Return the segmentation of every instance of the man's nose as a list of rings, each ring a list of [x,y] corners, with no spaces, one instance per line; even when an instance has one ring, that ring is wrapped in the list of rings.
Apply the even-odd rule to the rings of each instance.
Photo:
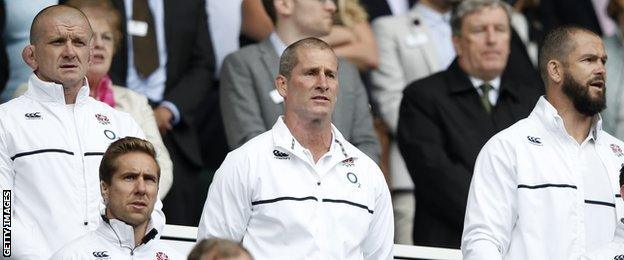
[[[146,192],[147,186],[146,181],[142,178],[138,178],[135,184],[135,190],[137,194],[145,194]]]
[[[63,54],[62,52],[63,57],[68,59],[72,59],[76,56],[76,52],[75,47],[72,43],[71,41],[67,41],[63,50]]]

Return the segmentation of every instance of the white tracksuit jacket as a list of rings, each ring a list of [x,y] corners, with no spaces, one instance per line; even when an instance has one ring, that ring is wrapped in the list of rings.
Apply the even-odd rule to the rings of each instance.
[[[11,209],[12,221],[8,228],[11,232],[11,257],[15,259],[47,259],[64,244],[97,228],[100,221],[100,210],[101,200],[98,169],[103,154],[110,143],[122,137],[129,136],[144,138],[143,132],[127,113],[120,112],[103,103],[89,97],[89,88],[87,84],[80,89],[73,108],[65,104],[64,93],[61,85],[42,81],[33,74],[29,80],[29,88],[25,94],[0,106],[0,188],[5,196],[10,190],[12,199]],[[157,202],[157,209],[152,217],[155,221],[164,223],[164,215],[161,210],[163,203]],[[70,109],[73,109],[75,116],[71,116]]]
[[[198,229],[198,239],[218,237],[239,241],[259,260],[268,259],[368,259],[373,260],[392,259],[393,239],[393,218],[389,191],[382,173],[374,161],[345,140],[338,130],[332,126],[333,140],[328,152],[315,163],[310,152],[298,143],[280,117],[272,129],[256,137],[234,151],[230,152],[216,173],[209,190]]]
[[[575,164],[578,143],[567,134],[561,117],[557,115],[557,110],[542,96],[529,117],[520,121],[492,137],[482,149],[477,159],[469,193],[462,240],[462,252],[465,260],[486,259],[490,260],[503,259],[533,259],[576,259],[584,253],[585,247],[584,189],[582,173]],[[623,216],[623,203],[619,197],[619,171],[624,160],[623,143],[602,130],[599,119],[591,133],[595,139],[595,149],[604,168],[607,172],[611,186],[604,189],[611,189],[613,196],[612,204],[616,209],[617,220]]]
[[[123,260],[127,259],[148,260],[182,260],[187,258],[159,239],[164,225],[154,226],[152,222],[149,223],[145,236],[140,244],[135,246],[134,233],[133,227],[122,222],[116,219],[103,220],[97,229],[69,243],[53,255],[51,260],[83,260],[87,259],[106,260]]]

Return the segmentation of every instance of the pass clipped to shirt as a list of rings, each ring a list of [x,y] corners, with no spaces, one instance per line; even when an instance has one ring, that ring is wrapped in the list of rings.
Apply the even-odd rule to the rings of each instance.
[[[127,25],[127,30],[129,35],[141,37],[145,37],[147,34],[148,30],[148,26],[147,22],[134,20],[130,20]]]

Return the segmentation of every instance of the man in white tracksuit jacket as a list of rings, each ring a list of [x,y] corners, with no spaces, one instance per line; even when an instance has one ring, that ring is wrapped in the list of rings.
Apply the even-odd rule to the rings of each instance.
[[[613,240],[617,220],[624,216],[622,200],[615,197],[619,194],[618,173],[624,160],[623,143],[602,130],[599,113],[605,106],[605,68],[606,56],[600,37],[585,29],[567,26],[556,29],[546,37],[540,59],[540,68],[546,87],[546,96],[540,99],[530,116],[494,136],[483,148],[477,159],[469,194],[462,241],[462,252],[465,259],[577,259],[584,251]]]
[[[156,153],[151,143],[142,139],[131,137],[125,137],[111,144],[103,156],[100,168],[100,188],[105,207],[102,217],[103,221],[96,230],[67,244],[53,256],[51,260],[114,259],[147,259],[170,260],[187,259],[159,239],[164,223],[156,223],[150,220],[151,215],[158,197],[158,186],[161,174],[156,159]]]
[[[209,190],[198,229],[198,240],[206,238],[223,238],[241,242],[256,259],[368,259],[373,260],[392,259],[393,237],[393,218],[389,191],[382,173],[374,161],[347,141],[330,122],[338,91],[337,58],[328,44],[316,38],[307,38],[294,43],[285,50],[280,60],[280,71],[275,82],[277,89],[285,102],[285,116],[279,117],[272,129],[254,138],[229,154],[218,170]]]
[[[88,68],[91,30],[85,16],[77,9],[61,6],[53,6],[42,11],[37,17],[33,27],[32,44],[24,48],[23,58],[34,71],[28,82],[29,88],[25,94],[0,106],[0,188],[3,192],[5,217],[12,216],[10,224],[4,223],[5,231],[10,231],[11,248],[3,251],[3,256],[18,259],[47,259],[64,244],[96,228],[101,220],[99,214],[101,199],[97,174],[101,156],[111,142],[125,136],[144,136],[138,125],[129,116],[89,97],[89,89],[85,75]],[[160,201],[153,221],[164,223]]]

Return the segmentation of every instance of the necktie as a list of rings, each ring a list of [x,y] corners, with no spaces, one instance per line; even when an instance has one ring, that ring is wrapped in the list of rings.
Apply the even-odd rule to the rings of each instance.
[[[133,0],[132,20],[144,22],[147,24],[147,34],[143,36],[138,36],[136,35],[132,36],[133,45],[134,63],[136,69],[140,77],[146,79],[159,65],[159,60],[155,32],[154,20],[148,4],[148,0]]]
[[[489,93],[491,89],[492,91],[492,86],[488,83],[487,82],[485,83],[479,87],[481,89],[482,93],[481,97],[480,98],[482,104],[487,113],[490,113],[492,108],[492,105],[489,100]]]

